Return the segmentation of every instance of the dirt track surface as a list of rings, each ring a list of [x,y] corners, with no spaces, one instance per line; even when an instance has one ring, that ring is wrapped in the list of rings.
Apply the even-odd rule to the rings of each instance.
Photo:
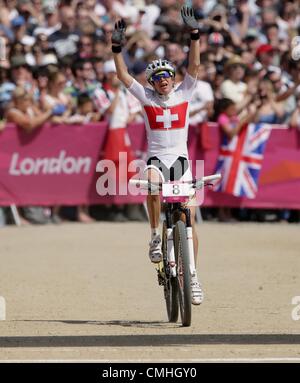
[[[0,321],[0,360],[88,360],[111,361],[184,361],[255,358],[279,359],[300,358],[300,321],[292,320],[292,298],[300,295],[300,244],[299,225],[273,224],[233,224],[205,223],[198,226],[201,254],[198,261],[198,268],[205,292],[205,302],[199,307],[193,307],[192,327],[184,328],[179,324],[169,324],[167,320],[162,288],[158,286],[155,269],[147,258],[147,245],[149,238],[149,229],[146,223],[133,223],[117,224],[100,222],[93,224],[64,224],[60,226],[28,227],[21,228],[9,227],[0,230],[1,245],[0,262],[0,295],[6,299],[6,321]]]

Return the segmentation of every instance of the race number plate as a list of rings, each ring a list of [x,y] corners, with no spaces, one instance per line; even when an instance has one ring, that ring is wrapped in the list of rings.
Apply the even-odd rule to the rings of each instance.
[[[183,196],[187,197],[190,196],[191,192],[191,185],[187,183],[177,183],[179,184],[173,183],[163,183],[162,188],[162,193],[164,197],[178,197]]]

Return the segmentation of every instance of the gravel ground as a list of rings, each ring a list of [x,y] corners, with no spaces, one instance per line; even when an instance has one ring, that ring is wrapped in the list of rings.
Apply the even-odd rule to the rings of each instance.
[[[179,324],[168,324],[162,289],[157,282],[155,268],[147,258],[149,231],[147,223],[127,223],[123,224],[100,222],[92,224],[64,224],[57,226],[6,227],[0,230],[1,247],[0,260],[0,295],[6,299],[6,321],[0,321],[0,360],[61,360],[134,361],[156,361],[245,360],[252,358],[264,360],[300,360],[300,321],[292,320],[292,298],[300,295],[300,246],[299,225],[294,224],[204,223],[197,227],[200,243],[200,252],[198,268],[205,292],[205,300],[200,307],[193,307],[192,327],[184,328]]]

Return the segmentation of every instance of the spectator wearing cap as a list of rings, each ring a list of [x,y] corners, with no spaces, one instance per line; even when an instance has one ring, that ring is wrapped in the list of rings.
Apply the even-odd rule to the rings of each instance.
[[[27,29],[26,22],[25,18],[21,15],[20,15],[16,17],[11,21],[11,26],[14,33],[14,40],[19,42],[26,46],[30,46],[29,47],[33,46],[35,42],[35,38],[34,37],[27,34]]]
[[[236,105],[238,113],[246,107],[250,102],[252,97],[247,91],[247,85],[243,80],[245,73],[245,65],[239,56],[234,55],[225,63],[224,70],[227,78],[221,85],[221,90],[223,98],[227,98],[232,100]]]
[[[79,38],[80,33],[76,26],[76,22],[75,13],[72,7],[68,6],[62,6],[59,11],[59,15],[61,23],[61,27],[49,36],[49,42],[54,48],[59,58],[69,55],[74,55],[77,51],[77,45]]]
[[[274,66],[275,62],[274,64],[275,49],[272,45],[268,44],[261,44],[258,48],[256,52],[256,57],[259,63],[263,69],[267,70],[269,66]]]

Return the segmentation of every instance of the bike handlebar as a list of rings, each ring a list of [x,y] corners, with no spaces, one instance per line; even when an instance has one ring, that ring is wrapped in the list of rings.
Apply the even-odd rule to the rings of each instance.
[[[205,176],[197,180],[189,181],[185,182],[187,183],[191,183],[192,184],[194,188],[199,189],[206,185],[209,182],[221,179],[221,174],[217,173],[219,174],[208,175],[210,176]],[[132,179],[128,182],[132,185],[140,186],[148,188],[150,186],[155,188],[159,190],[161,190],[161,189],[163,182],[151,182],[151,184],[148,180]]]
[[[201,179],[203,182],[207,182],[217,180],[222,178],[220,177],[222,177],[220,173],[216,173],[218,174],[215,174],[207,176],[202,177]]]

